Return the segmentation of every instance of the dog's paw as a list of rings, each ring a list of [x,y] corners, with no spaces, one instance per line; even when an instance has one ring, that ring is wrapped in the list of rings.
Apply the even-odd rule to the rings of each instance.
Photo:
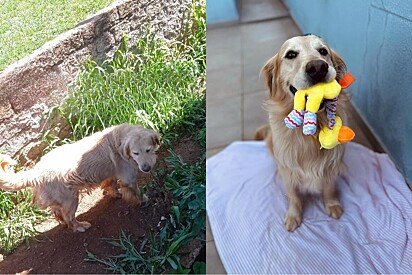
[[[343,212],[343,210],[340,204],[335,204],[331,205],[326,205],[326,210],[328,215],[333,218],[338,219],[342,216]]]
[[[301,225],[302,221],[302,216],[299,216],[287,214],[285,218],[285,223],[286,229],[290,232],[292,232]]]
[[[73,231],[76,232],[84,232],[91,227],[91,224],[89,222],[85,221],[81,222],[76,222],[78,223],[74,226],[73,227]]]
[[[121,193],[118,191],[115,192],[115,191],[104,190],[103,193],[103,195],[107,196],[111,196],[109,197],[116,199],[121,199],[122,197]]]
[[[150,199],[144,194],[143,193],[142,200],[141,208],[145,208],[149,206],[150,204]]]
[[[145,203],[149,201],[149,198],[144,194],[143,193],[142,199],[142,203]]]
[[[109,195],[113,198],[117,199],[121,199],[122,197],[122,196],[119,190],[115,189],[117,190],[112,190],[112,192],[109,192]]]

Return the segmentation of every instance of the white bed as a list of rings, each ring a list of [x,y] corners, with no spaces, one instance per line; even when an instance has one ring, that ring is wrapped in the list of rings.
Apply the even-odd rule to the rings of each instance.
[[[284,226],[284,219],[287,203],[282,182],[275,173],[275,162],[269,154],[263,142],[235,142],[218,154],[207,160],[207,210],[216,246],[223,264],[228,273],[257,273],[261,274],[276,273],[412,273],[412,220],[412,194],[404,179],[386,154],[378,154],[356,143],[348,143],[345,159],[348,169],[337,181],[344,213],[340,220],[335,220],[326,215],[321,198],[313,198],[304,206],[303,223],[294,233],[288,233]]]

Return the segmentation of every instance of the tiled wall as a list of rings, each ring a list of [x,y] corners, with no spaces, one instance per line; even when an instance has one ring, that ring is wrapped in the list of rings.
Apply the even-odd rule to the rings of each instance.
[[[291,14],[304,33],[311,33],[321,35],[332,47],[336,49],[347,63],[348,69],[357,78],[357,82],[352,86],[354,105],[376,135],[410,183],[412,182],[412,42],[412,1],[386,0],[347,0],[343,1],[321,0],[302,1],[298,0],[283,0],[289,9]]]

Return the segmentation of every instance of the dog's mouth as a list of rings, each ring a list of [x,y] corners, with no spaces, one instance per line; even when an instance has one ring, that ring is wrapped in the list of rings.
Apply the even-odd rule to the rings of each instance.
[[[151,168],[143,168],[139,166],[140,171],[146,174],[151,172]]]
[[[297,91],[297,90],[294,86],[290,85],[289,87],[290,91],[294,96],[295,94]]]
[[[295,96],[295,95],[298,90],[299,89],[296,89],[292,84],[291,86],[290,84],[289,89],[293,96]],[[325,107],[324,100],[322,100],[321,104],[318,111],[319,112],[323,111]]]

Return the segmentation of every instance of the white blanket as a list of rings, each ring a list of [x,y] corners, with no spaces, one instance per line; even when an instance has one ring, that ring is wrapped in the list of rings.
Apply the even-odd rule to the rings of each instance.
[[[269,154],[263,142],[235,142],[218,154],[207,160],[207,210],[217,249],[227,273],[346,273],[412,273],[412,194],[403,178],[387,155],[376,153],[358,144],[348,143],[344,160],[348,169],[337,181],[344,213],[338,221],[326,215],[321,198],[314,198],[305,204],[302,224],[294,233],[289,233],[284,226],[284,217],[287,207],[287,203],[282,182],[275,173],[275,162]]]

